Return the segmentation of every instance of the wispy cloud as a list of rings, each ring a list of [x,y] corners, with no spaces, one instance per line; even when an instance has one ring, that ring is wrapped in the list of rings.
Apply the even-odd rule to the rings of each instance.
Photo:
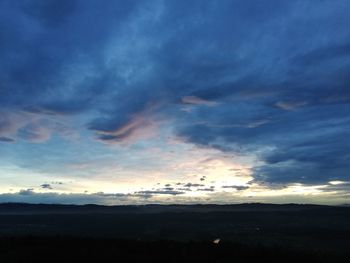
[[[299,102],[292,102],[282,101],[278,101],[280,102],[276,102],[275,106],[284,110],[290,111],[291,110],[296,110],[296,109],[301,107],[307,105],[307,102],[303,101]]]
[[[181,98],[181,100],[183,104],[198,105],[204,105],[210,107],[216,106],[218,103],[214,101],[211,101],[200,98],[196,96],[185,96]]]

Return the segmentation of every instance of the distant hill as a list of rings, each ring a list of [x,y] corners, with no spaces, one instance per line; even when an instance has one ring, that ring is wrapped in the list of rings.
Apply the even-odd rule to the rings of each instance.
[[[33,213],[170,213],[197,212],[195,213],[219,212],[264,211],[293,211],[321,209],[325,210],[334,209],[341,209],[346,207],[305,204],[276,204],[254,203],[248,203],[224,205],[208,204],[180,205],[175,204],[169,205],[154,204],[146,205],[134,205],[112,206],[97,205],[93,204],[81,205],[49,204],[10,203],[0,203],[0,214]]]

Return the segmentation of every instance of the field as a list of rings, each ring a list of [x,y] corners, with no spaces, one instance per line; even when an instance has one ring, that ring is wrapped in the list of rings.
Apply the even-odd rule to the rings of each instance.
[[[292,262],[302,258],[321,262],[340,261],[349,256],[350,240],[350,208],[307,205],[280,205],[258,204],[227,205],[223,206],[213,205],[164,206],[160,205],[111,207],[90,205],[82,206],[13,204],[0,204],[0,233],[1,255],[8,262],[22,262],[29,258],[42,259],[53,254],[59,254],[50,260],[64,260],[64,256],[75,257],[87,256],[98,261],[98,257],[108,259],[121,255],[129,256],[131,260],[147,259],[151,261],[184,262],[231,262],[230,260],[237,262],[262,258],[278,261],[282,260]],[[220,239],[219,245],[212,242],[216,239]]]

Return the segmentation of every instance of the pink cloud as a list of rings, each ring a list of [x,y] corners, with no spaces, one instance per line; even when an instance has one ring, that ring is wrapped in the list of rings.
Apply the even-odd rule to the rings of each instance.
[[[109,131],[97,131],[98,139],[104,142],[115,144],[116,143],[120,143],[131,144],[137,141],[151,138],[157,135],[158,125],[159,121],[156,121],[155,118],[154,110],[158,108],[159,104],[153,104],[148,106],[145,110],[135,114],[127,121],[116,129]]]
[[[44,142],[49,140],[54,132],[66,138],[72,134],[71,130],[65,123],[64,125],[65,120],[59,117],[52,117],[48,118],[42,114],[32,113],[21,111],[0,111],[0,137],[9,139],[5,141],[25,140],[29,142],[38,143]]]
[[[203,105],[211,107],[215,106],[219,103],[216,102],[203,99],[196,96],[183,96],[181,100],[183,104],[199,105]]]

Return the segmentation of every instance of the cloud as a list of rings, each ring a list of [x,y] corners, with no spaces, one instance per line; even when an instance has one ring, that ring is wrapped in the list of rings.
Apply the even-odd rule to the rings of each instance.
[[[195,105],[203,105],[211,107],[217,105],[217,103],[212,101],[205,100],[195,96],[185,96],[181,98],[182,103],[186,104]]]
[[[112,32],[110,24],[114,24],[113,29],[118,28],[119,22],[127,17],[133,9],[133,2],[123,3],[117,3],[113,6],[108,3],[99,5],[99,12],[95,9],[92,1],[58,1],[38,1],[34,3],[24,2],[15,4],[10,1],[2,1],[1,7],[2,40],[1,49],[2,57],[1,66],[4,70],[1,78],[3,86],[1,104],[5,106],[25,106],[32,105],[45,107],[45,105],[63,105],[86,108],[86,103],[74,103],[77,96],[90,103],[92,98],[98,95],[94,81],[101,78],[93,73],[95,62],[84,59],[87,54],[93,56],[93,60],[98,59],[101,48],[107,40]],[[93,25],[86,32],[86,24],[81,21],[94,21]],[[102,9],[105,15],[103,17],[98,15]],[[82,74],[80,79],[75,73]]]
[[[240,191],[244,190],[249,189],[249,186],[232,185],[225,185],[223,186],[222,187],[222,188],[227,189],[236,189],[234,190]]]
[[[130,204],[172,204],[175,202],[181,204],[215,203],[218,204],[232,204],[232,199],[236,203],[247,202],[247,197],[251,202],[296,203],[320,203],[334,205],[344,204],[348,199],[350,187],[349,182],[343,182],[340,184],[335,184],[315,185],[311,186],[293,183],[281,188],[276,188],[272,189],[262,185],[251,184],[249,190],[242,188],[244,186],[228,185],[226,189],[232,189],[237,187],[236,191],[226,191],[214,190],[214,186],[196,189],[197,194],[201,195],[194,197],[185,194],[191,189],[185,189],[181,192],[179,188],[176,192],[168,192],[164,189],[138,191],[129,193],[113,192],[95,192],[89,193],[86,191],[83,193],[62,193],[51,191],[38,192],[31,188],[19,190],[18,192],[4,193],[0,193],[0,202],[50,203],[75,204],[98,204],[107,205]],[[247,194],[253,194],[248,197]],[[264,189],[269,191],[263,191]],[[244,190],[248,190],[241,193]]]
[[[43,189],[50,189],[50,190],[54,188],[49,184],[46,183],[39,186]]]
[[[336,128],[330,128],[320,132],[322,134],[314,134],[313,138],[298,137],[292,141],[270,152],[265,154],[264,159],[267,164],[256,168],[256,178],[266,181],[283,182],[302,182],[306,183],[325,182],[333,180],[345,180],[350,179],[346,171],[350,168],[348,162],[350,157],[347,150],[350,145],[345,141],[339,140],[339,138],[345,138],[345,132]],[[324,134],[326,130],[329,134]]]
[[[280,102],[276,102],[275,106],[284,110],[294,110],[307,104],[306,102],[290,102],[278,101]]]
[[[34,142],[40,142],[47,141],[51,136],[51,131],[49,130],[44,126],[39,125],[36,123],[30,123],[17,131],[17,136],[24,140]]]
[[[77,5],[77,1],[73,0],[73,1],[68,0],[58,1],[40,1],[35,2],[27,2],[22,5],[22,9],[25,14],[31,17],[46,26],[51,27],[56,27],[63,23],[67,19],[72,15],[73,15],[76,10]]]
[[[202,187],[206,185],[203,184],[191,183],[187,183],[182,185],[185,187],[190,187],[188,188],[195,187]]]
[[[24,189],[14,193],[4,193],[0,194],[0,202],[14,202],[37,203],[49,203],[72,204],[92,204],[90,203],[106,205],[127,204],[138,204],[153,203],[157,203],[162,202],[161,199],[154,199],[155,197],[167,195],[172,196],[176,196],[181,195],[185,192],[175,191],[154,191],[148,190],[131,193],[106,193],[102,192],[90,193],[60,193],[52,191],[50,192],[37,192],[32,188],[28,189]]]
[[[58,185],[63,185],[64,183],[60,181],[52,181],[51,184]]]
[[[0,142],[15,142],[15,140],[11,138],[7,137],[0,137]]]
[[[180,187],[176,189],[179,191],[191,192],[192,191],[191,188],[186,188]]]
[[[14,202],[37,203],[60,204],[91,204],[91,203],[104,205],[113,204],[123,204],[129,198],[124,195],[114,195],[112,196],[108,195],[104,195],[100,193],[85,194],[79,193],[67,193],[65,194],[53,192],[40,193],[32,190],[22,190],[17,193],[6,193],[0,194],[0,202]],[[133,200],[132,202],[137,203],[137,200]]]
[[[123,124],[115,130],[108,131],[104,130],[103,131],[99,130],[97,132],[99,140],[106,142],[116,142],[114,143],[123,142],[132,142],[141,139],[149,138],[155,134],[155,123],[151,120],[143,116],[133,116],[130,120]]]
[[[131,143],[142,139],[146,139],[155,136],[156,132],[157,124],[153,117],[153,113],[160,105],[156,103],[151,103],[146,105],[145,105],[143,109],[139,112],[132,114],[130,117],[124,116],[120,118],[98,119],[95,120],[89,124],[89,129],[95,131],[98,139],[104,142],[116,143],[127,142]]]
[[[208,192],[213,192],[216,190],[213,188],[199,188],[195,191]]]
[[[165,189],[163,190],[149,190],[139,191],[135,192],[135,194],[140,195],[147,195],[145,196],[152,195],[180,195],[186,193],[182,191],[167,190]]]
[[[350,43],[345,43],[329,45],[327,46],[322,46],[305,53],[294,58],[294,61],[301,64],[306,65],[313,65],[315,64],[328,62],[333,60],[342,59],[348,59],[349,56],[350,58]]]
[[[0,137],[5,139],[1,140],[3,141],[12,142],[25,141],[33,143],[41,143],[50,140],[53,134],[58,134],[63,137],[67,138],[72,135],[72,129],[69,124],[65,124],[66,119],[65,121],[64,117],[58,116],[46,116],[46,114],[36,113],[31,113],[23,111],[18,110],[14,111],[4,110],[2,112],[0,108]]]
[[[111,197],[119,199],[127,200],[132,199],[141,199],[139,200],[146,199],[150,199],[157,196],[168,195],[172,196],[176,196],[185,194],[185,192],[183,191],[174,190],[174,188],[162,188],[164,189],[150,190],[146,190],[138,191],[127,193],[108,193],[100,192],[92,194],[95,195],[102,197]]]
[[[34,195],[35,193],[33,188],[30,188],[26,189],[20,190],[18,194],[23,196],[27,196]]]

